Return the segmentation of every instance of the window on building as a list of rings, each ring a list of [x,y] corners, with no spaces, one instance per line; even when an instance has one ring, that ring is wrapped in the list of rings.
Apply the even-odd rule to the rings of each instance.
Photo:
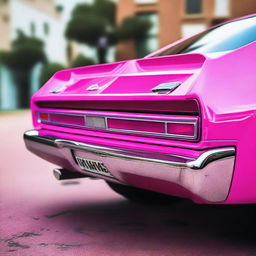
[[[30,25],[30,30],[31,36],[35,36],[36,32],[36,27],[34,22],[31,22]]]
[[[44,33],[45,35],[49,35],[49,29],[50,31],[49,27],[49,24],[46,22],[44,22],[43,27]]]
[[[198,14],[202,13],[202,0],[186,0],[186,14]]]
[[[188,37],[198,33],[206,29],[207,28],[206,24],[202,23],[197,23],[195,24],[182,24],[181,30],[182,32],[182,37]]]
[[[157,3],[158,0],[134,0],[136,4],[152,4]]]
[[[228,0],[215,0],[215,2],[214,13],[216,17],[225,17],[229,16],[230,12],[230,1]]]
[[[145,39],[139,41],[136,46],[137,54],[137,56],[138,58],[143,57],[150,53],[150,52],[155,51],[158,47],[158,37],[159,27],[158,14],[154,13],[140,13],[136,15],[142,19],[148,20],[151,24],[151,28],[149,30],[148,34]]]
[[[57,11],[57,12],[62,13],[64,8],[62,5],[59,5],[55,6],[55,7]]]

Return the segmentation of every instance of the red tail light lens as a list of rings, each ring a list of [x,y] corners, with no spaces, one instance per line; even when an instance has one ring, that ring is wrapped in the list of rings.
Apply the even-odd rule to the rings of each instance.
[[[60,123],[71,125],[84,126],[85,124],[85,120],[84,116],[80,115],[75,115],[57,114],[50,114],[50,121],[56,123]]]
[[[196,135],[196,123],[192,123],[176,122],[178,123],[172,122],[167,124],[167,133],[173,135],[184,136],[195,137]]]
[[[49,121],[49,114],[47,113],[39,113],[39,120],[42,121]]]

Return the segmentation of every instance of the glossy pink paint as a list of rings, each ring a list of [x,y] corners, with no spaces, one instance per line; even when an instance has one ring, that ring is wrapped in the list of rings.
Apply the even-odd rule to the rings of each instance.
[[[234,203],[256,203],[256,170],[255,166],[256,138],[255,134],[256,126],[256,88],[255,61],[252,56],[256,56],[256,41],[236,50],[217,56],[204,56],[200,54],[189,54],[150,58],[150,56],[143,59],[125,61],[117,63],[70,69],[58,72],[32,97],[31,105],[33,113],[33,121],[35,129],[39,130],[42,135],[60,136],[64,138],[99,145],[145,150],[161,153],[162,152],[192,157],[196,157],[204,151],[213,148],[232,146],[236,148],[236,158],[233,178],[228,197],[223,203],[229,204]],[[96,107],[101,105],[110,106],[105,109],[97,108],[96,113],[103,112],[109,115],[119,114],[117,108],[130,110],[140,102],[141,109],[149,110],[153,109],[153,103],[162,108],[161,114],[152,113],[148,115],[164,118],[168,113],[169,104],[172,112],[180,112],[180,108],[187,108],[188,112],[199,114],[200,119],[199,138],[196,142],[188,141],[182,141],[166,138],[147,137],[140,135],[121,134],[91,130],[83,130],[38,123],[36,112],[40,110],[52,111],[52,108],[46,108],[55,102],[64,105],[68,102],[66,112],[73,111],[80,113],[91,111],[84,107],[83,102],[89,106],[91,102]],[[169,95],[159,95],[152,93],[151,89],[160,83],[174,82],[181,81],[181,85]],[[207,203],[204,199],[194,197],[189,191],[169,185],[164,193],[175,194],[191,198],[200,203]],[[57,86],[63,86],[64,90],[56,95],[49,92]],[[100,90],[90,91],[86,89],[96,84]],[[129,177],[131,183],[137,184],[139,177]],[[152,189],[151,182],[146,182],[142,186],[148,189]],[[136,116],[147,116],[147,114],[132,113]],[[73,110],[69,109],[70,104],[76,106]],[[168,114],[172,118],[177,118],[177,115]],[[66,162],[60,162],[61,166],[66,166]],[[131,112],[121,113],[130,116]],[[41,105],[43,101],[45,105],[43,109]],[[62,111],[56,108],[55,112]]]

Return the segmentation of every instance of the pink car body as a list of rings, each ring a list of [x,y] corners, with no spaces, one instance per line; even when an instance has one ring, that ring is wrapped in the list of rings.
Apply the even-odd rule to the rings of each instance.
[[[115,63],[68,69],[58,72],[32,97],[31,104],[34,130],[26,132],[24,136],[27,148],[42,158],[74,173],[96,177],[115,182],[171,195],[189,198],[198,203],[216,203],[221,204],[256,203],[256,169],[255,165],[256,139],[256,80],[255,67],[256,45],[255,39],[235,49],[210,53],[192,52],[162,56],[170,49],[184,43],[187,38],[157,51],[142,59],[123,61]],[[234,23],[249,20],[256,26],[255,15],[225,23],[222,27]]]

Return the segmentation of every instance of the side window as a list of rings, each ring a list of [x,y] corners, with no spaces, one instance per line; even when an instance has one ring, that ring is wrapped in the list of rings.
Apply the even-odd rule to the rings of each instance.
[[[44,33],[45,35],[49,35],[49,24],[46,22],[45,21],[43,25]]]

